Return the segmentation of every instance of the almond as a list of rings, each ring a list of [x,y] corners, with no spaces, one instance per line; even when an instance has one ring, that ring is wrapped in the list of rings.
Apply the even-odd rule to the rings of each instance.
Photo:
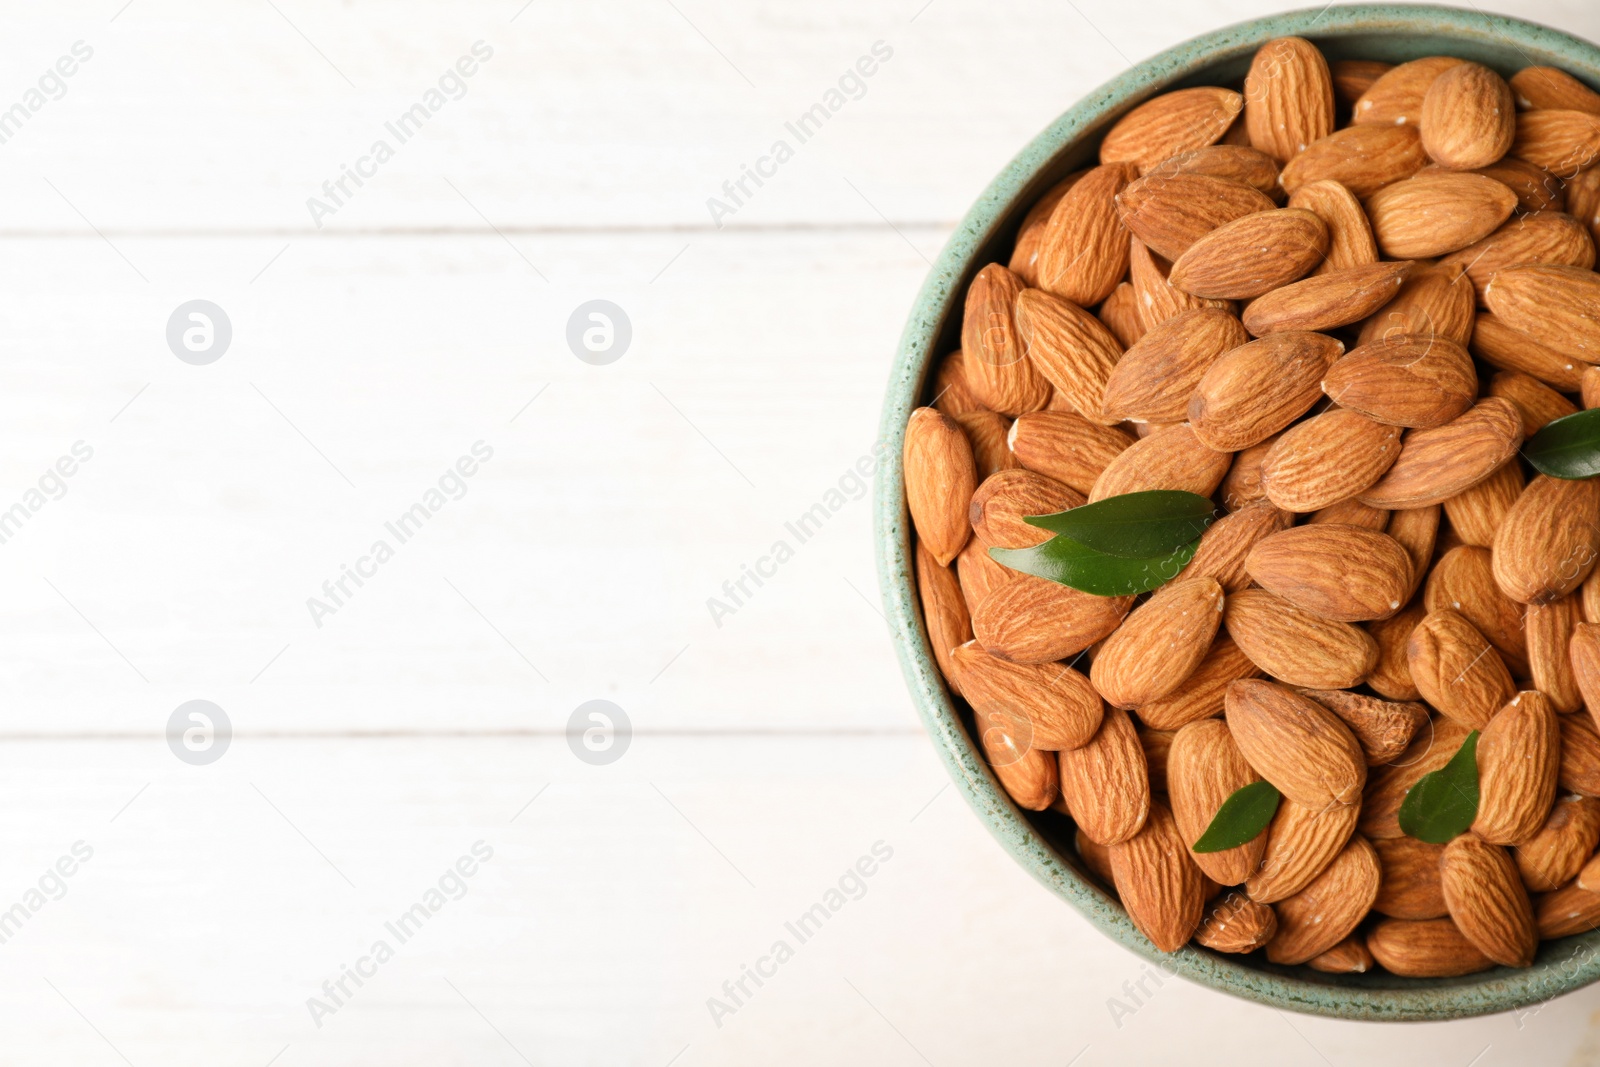
[[[1412,562],[1403,548],[1389,536],[1354,526],[1320,524],[1300,526],[1274,533],[1256,544],[1246,562],[1246,570],[1259,585],[1312,615],[1343,622],[1356,622],[1388,617],[1399,610],[1407,596]]]
[[[1447,844],[1441,864],[1442,889],[1451,917],[1463,935],[1488,957],[1505,966],[1530,966],[1538,939],[1532,908],[1514,862],[1505,849],[1469,833],[1460,835]]]
[[[1308,961],[1307,965],[1314,970],[1326,973],[1365,973],[1375,968],[1375,960],[1362,939],[1354,933],[1326,951]]]
[[[1253,900],[1265,904],[1277,902],[1300,892],[1321,874],[1345,848],[1355,830],[1360,810],[1354,805],[1304,806],[1284,797],[1267,831],[1267,843],[1260,866],[1246,881],[1247,892]]]
[[[1384,765],[1401,756],[1428,721],[1428,710],[1424,705],[1413,702],[1398,703],[1344,690],[1301,689],[1299,693],[1314,700],[1338,716],[1350,730],[1360,744],[1369,767]]]
[[[1378,78],[1353,107],[1352,122],[1358,125],[1391,126],[1414,128],[1420,125],[1426,94],[1439,75],[1464,61],[1453,56],[1430,56],[1400,64]]]
[[[1442,502],[1445,512],[1456,535],[1467,545],[1490,547],[1502,521],[1523,490],[1525,482],[1520,464],[1508,461],[1482,482]]]
[[[1510,327],[1492,313],[1479,313],[1471,340],[1471,352],[1481,360],[1499,369],[1521,371],[1566,392],[1577,391],[1587,364],[1549,348],[1520,331]]]
[[[1524,884],[1532,892],[1551,892],[1578,876],[1600,841],[1600,800],[1581,796],[1568,796],[1557,801],[1540,831],[1514,851],[1514,858]]]
[[[1434,267],[1412,271],[1396,296],[1363,324],[1358,340],[1361,347],[1375,341],[1409,335],[1444,338],[1464,347],[1473,335],[1474,298],[1469,283],[1451,272]]]
[[[1424,97],[1420,114],[1419,126],[1423,145],[1429,156],[1443,166],[1456,170],[1467,170],[1490,165],[1504,156],[1511,146],[1516,127],[1516,117],[1510,88],[1498,74],[1476,63],[1464,62],[1450,67],[1433,80]]]
[[[1301,185],[1288,200],[1287,206],[1311,211],[1320,217],[1330,232],[1325,262],[1315,269],[1314,275],[1378,263],[1378,252],[1369,221],[1361,204],[1351,192],[1337,181],[1323,180]]]
[[[1178,729],[1169,752],[1167,780],[1173,814],[1185,842],[1192,846],[1205,833],[1221,806],[1235,791],[1261,778],[1242,756],[1225,723],[1217,719],[1202,719]],[[1265,829],[1249,842],[1220,852],[1193,853],[1193,860],[1205,874],[1223,885],[1240,884],[1258,867],[1266,842]]]
[[[1218,634],[1205,657],[1184,682],[1166,697],[1145,703],[1137,709],[1140,720],[1148,726],[1160,731],[1175,731],[1190,723],[1220,715],[1224,709],[1224,699],[1227,686],[1238,679],[1258,676],[1261,672],[1226,634]]]
[[[1371,506],[1392,509],[1411,509],[1437,504],[1483,481],[1515,454],[1522,441],[1520,414],[1514,406],[1501,398],[1485,398],[1445,425],[1412,431],[1406,435],[1399,458],[1382,479],[1359,498]]]
[[[1506,267],[1496,272],[1484,289],[1484,302],[1505,324],[1526,334],[1544,346],[1569,357],[1591,363],[1600,363],[1600,275],[1580,267],[1547,265]]]
[[[1369,264],[1325,273],[1283,286],[1252,301],[1243,311],[1245,329],[1258,336],[1285,330],[1328,330],[1364,319],[1391,300],[1415,264],[1404,261]]]
[[[941,674],[954,692],[961,693],[952,664],[952,650],[972,639],[968,610],[960,585],[951,569],[938,563],[920,539],[916,546],[916,573],[918,592],[927,631],[927,640]]]
[[[1121,353],[1115,337],[1093,316],[1076,305],[1040,290],[1027,290],[1016,301],[1016,319],[1030,361],[1079,414],[1094,421],[1113,422],[1099,416],[1106,381]]]
[[[1580,609],[1584,622],[1600,622],[1600,579],[1593,570],[1590,575],[1580,587]]]
[[[1051,751],[1076,749],[1089,743],[1101,726],[1103,709],[1099,695],[1082,674],[1057,663],[1030,665],[1013,663],[991,655],[974,641],[968,641],[950,652],[964,696],[987,720],[999,716],[1015,720],[1014,733],[1030,738],[1032,746]]]
[[[1013,420],[998,413],[986,410],[965,412],[952,416],[966,434],[973,451],[976,473],[980,481],[999,471],[1017,469],[1020,465],[1006,443]]]
[[[1139,725],[1138,730],[1141,745],[1145,753],[1150,776],[1152,790],[1162,794],[1167,793],[1167,766],[1168,756],[1175,731],[1153,729],[1144,725]]]
[[[1131,167],[1120,162],[1093,167],[1067,191],[1050,215],[1040,239],[1037,267],[1037,286],[1063,300],[1082,306],[1091,306],[1107,298],[1127,270],[1127,233],[1118,219],[1115,199],[1131,178]]]
[[[1334,124],[1334,95],[1331,75],[1327,62],[1314,44],[1299,37],[1283,37],[1266,42],[1256,52],[1244,82],[1244,121],[1252,146],[1282,163],[1304,150],[1306,146],[1332,132]]]
[[[1426,572],[1427,567],[1434,553],[1439,525],[1439,506],[1434,505],[1417,508],[1398,509],[1392,512],[1385,531],[1406,550],[1411,559],[1412,567],[1409,590],[1413,595]]]
[[[1230,458],[1227,452],[1214,450],[1202,442],[1191,425],[1185,423],[1164,428],[1136,442],[1110,462],[1097,479],[1089,495],[1090,502],[1125,493],[1157,489],[1182,490],[1205,496],[1213,494],[1228,469]]]
[[[1550,421],[1576,413],[1579,409],[1564,397],[1529,375],[1513,371],[1498,371],[1490,378],[1488,395],[1504,398],[1516,405],[1522,420],[1522,430],[1525,437],[1530,437]]]
[[[1029,286],[1037,285],[1037,260],[1046,226],[1054,209],[1069,189],[1086,174],[1087,170],[1080,170],[1057,182],[1035,202],[1022,221],[1008,267]]]
[[[1522,606],[1504,596],[1495,582],[1490,550],[1477,546],[1462,545],[1448,550],[1436,561],[1427,579],[1423,601],[1428,611],[1454,610],[1462,615],[1493,645],[1517,676],[1526,675],[1528,657]]]
[[[1138,311],[1136,290],[1131,282],[1124,281],[1119,284],[1100,306],[1096,316],[1116,339],[1119,345],[1125,350],[1138,342],[1146,330]]]
[[[1089,493],[1095,481],[1114,458],[1133,444],[1133,439],[1121,430],[1093,422],[1075,413],[1062,411],[1027,412],[1017,418],[1009,431],[1008,444],[1015,457],[1024,468],[1054,480],[1080,493]]]
[[[1330,61],[1330,65],[1336,96],[1339,102],[1347,108],[1352,108],[1358,99],[1383,75],[1393,68],[1393,64],[1369,60],[1342,59]]]
[[[1072,818],[1082,832],[1098,844],[1110,846],[1128,841],[1141,830],[1150,812],[1151,796],[1146,759],[1137,734],[1126,712],[1113,708],[1107,712],[1099,729],[1086,745],[1059,752],[1060,791]]]
[[[1559,725],[1562,737],[1560,766],[1558,774],[1559,789],[1588,796],[1600,797],[1600,735],[1596,731],[1591,718],[1579,715],[1560,716]]]
[[[1353,410],[1337,407],[1291,427],[1278,438],[1262,465],[1262,485],[1270,502],[1289,512],[1311,512],[1354,497],[1374,484],[1391,466],[1400,453],[1400,431]]]
[[[970,616],[993,590],[1011,581],[1018,573],[1002,565],[989,556],[987,548],[979,539],[973,537],[958,555],[955,565],[963,597]],[[969,624],[968,638],[972,637]]]
[[[1292,516],[1264,500],[1244,507],[1216,521],[1202,534],[1198,548],[1190,561],[1174,580],[1181,580],[1203,576],[1215,578],[1227,593],[1239,592],[1251,583],[1245,563],[1252,548],[1264,538],[1292,525]]]
[[[1169,281],[1170,263],[1155,254],[1136,238],[1131,238],[1129,275],[1136,294],[1136,306],[1144,326],[1151,329],[1184,311],[1213,306],[1231,312],[1235,310],[1235,304],[1226,300],[1210,300],[1195,296],[1174,287]]]
[[[1337,181],[1358,198],[1365,199],[1389,184],[1411,177],[1428,162],[1415,126],[1352,126],[1335,132],[1312,144],[1284,165],[1279,179],[1284,189],[1292,197],[1303,185],[1326,180]]]
[[[1235,451],[1259,443],[1284,428],[1308,410],[1321,395],[1320,384],[1344,349],[1340,342],[1323,334],[1295,331],[1277,333],[1232,350],[1213,363],[1200,380],[1189,403],[1189,419],[1199,440],[1219,451]]]
[[[1569,652],[1570,640],[1581,620],[1577,594],[1572,594],[1546,604],[1528,606],[1524,619],[1530,675],[1536,689],[1545,694],[1558,712],[1567,713],[1578,711],[1583,707],[1583,698],[1578,686]]]
[[[1575,884],[1580,888],[1594,893],[1600,887],[1600,864],[1592,854],[1583,863],[1577,876]],[[1580,798],[1586,800],[1593,798]]]
[[[1475,835],[1492,844],[1521,845],[1538,833],[1547,819],[1556,794],[1558,774],[1560,737],[1555,711],[1543,693],[1526,689],[1492,717],[1483,729],[1477,748],[1481,800],[1472,828]]]
[[[1252,952],[1268,943],[1275,934],[1277,926],[1276,914],[1270,906],[1256,902],[1237,890],[1229,890],[1209,906],[1200,925],[1195,932],[1194,941],[1217,952],[1240,954]]]
[[[1378,922],[1367,935],[1367,945],[1377,963],[1394,974],[1406,977],[1440,978],[1461,976],[1489,969],[1495,963],[1469,941],[1448,917],[1417,921],[1388,919]]]
[[[1330,949],[1351,934],[1369,910],[1378,893],[1381,873],[1376,853],[1369,842],[1357,835],[1322,873],[1298,893],[1277,902],[1278,931],[1266,949],[1267,959],[1274,963],[1288,965],[1302,963]]]
[[[1406,646],[1411,676],[1425,701],[1441,713],[1470,729],[1483,729],[1497,711],[1511,699],[1516,689],[1502,659],[1483,635],[1464,616],[1452,610],[1431,611],[1413,631]]]
[[[1221,487],[1224,506],[1231,512],[1266,499],[1262,478],[1262,463],[1280,435],[1274,435],[1261,442],[1236,452]]]
[[[933,384],[934,396],[931,403],[937,410],[952,417],[973,411],[988,410],[977,396],[972,382],[966,370],[964,354],[958,349],[940,361]]]
[[[1591,931],[1600,925],[1600,893],[1588,891],[1575,884],[1570,884],[1543,896],[1538,900],[1535,918],[1539,938],[1554,939]]]
[[[1567,72],[1552,67],[1530,66],[1519,71],[1510,78],[1510,86],[1513,91],[1517,105],[1524,110],[1574,110],[1600,114],[1600,96]]]
[[[1253,187],[1269,197],[1275,198],[1281,195],[1278,179],[1278,164],[1263,152],[1244,145],[1214,144],[1178,154],[1164,160],[1146,172],[1150,177],[1164,177],[1182,174],[1193,174],[1226,179]]]
[[[1363,343],[1333,365],[1321,382],[1321,389],[1337,403],[1385,424],[1418,428],[1440,427],[1464,414],[1477,396],[1478,382],[1469,354],[1459,345],[1442,337],[1404,335]]]
[[[1600,172],[1592,167],[1567,180],[1562,187],[1565,197],[1565,206],[1555,210],[1564,210],[1588,228],[1592,239],[1600,246]],[[1560,181],[1552,177],[1551,181],[1561,186]]]
[[[1225,223],[1194,242],[1173,264],[1169,278],[1171,285],[1197,296],[1218,299],[1244,299],[1256,297],[1305,275],[1323,260],[1329,238],[1327,227],[1317,215],[1302,208],[1264,210]]]
[[[1515,137],[1509,154],[1534,164],[1560,177],[1569,178],[1592,164],[1600,153],[1600,116],[1582,111],[1553,109],[1524,112],[1517,116]]]
[[[1092,874],[1108,886],[1112,885],[1113,877],[1111,869],[1109,848],[1094,842],[1085,835],[1081,829],[1076,829],[1074,836],[1074,844],[1080,858]]]
[[[1399,259],[1421,259],[1443,255],[1462,249],[1488,236],[1508,218],[1518,203],[1515,196],[1507,186],[1481,175],[1441,171],[1424,173],[1386,186],[1366,200],[1366,207],[1379,248],[1385,255]]]
[[[1098,692],[1114,707],[1133,708],[1171,694],[1195,669],[1207,653],[1220,623],[1224,600],[1222,587],[1211,577],[1199,577],[1180,582],[1174,581],[1161,586],[1148,601],[1133,610],[1102,646],[1091,665],[1090,678]]]
[[[1223,354],[1248,343],[1250,339],[1237,317],[1222,309],[1205,308],[1186,311],[1149,330],[1114,366],[1105,387],[1100,413],[1104,417],[1145,422],[1180,422],[1186,418],[1190,396],[1207,370]]]
[[[1518,198],[1519,209],[1527,212],[1564,211],[1568,193],[1561,180],[1544,169],[1524,160],[1508,156],[1494,164],[1471,171],[1494,179],[1508,186]]]
[[[949,565],[966,542],[970,532],[966,509],[976,487],[975,465],[968,439],[954,420],[932,408],[920,408],[912,412],[906,427],[903,456],[907,503],[918,536],[941,565]]]
[[[1526,604],[1545,603],[1560,598],[1578,587],[1594,567],[1600,544],[1600,485],[1591,480],[1565,480],[1538,474],[1527,486],[1499,526],[1493,548],[1493,572],[1500,589],[1513,600]]]
[[[1382,879],[1378,896],[1373,905],[1375,911],[1394,918],[1410,920],[1425,920],[1448,915],[1441,886],[1440,869],[1444,846],[1426,842],[1407,836],[1372,841],[1382,869]]]
[[[1044,407],[1049,397],[1049,384],[1025,358],[1015,319],[1015,304],[1024,287],[1021,279],[999,263],[983,267],[968,288],[962,325],[963,365],[966,383],[982,406],[1011,416]]]
[[[1026,740],[1017,738],[1013,730],[1019,723],[1014,717],[1000,717],[988,720],[981,716],[974,719],[980,744],[997,780],[1005,791],[1018,806],[1026,810],[1043,811],[1054,802],[1058,794],[1058,778],[1057,761],[1054,753],[1032,747]]]
[[[978,539],[987,547],[1022,548],[1040,544],[1053,536],[1048,531],[1025,522],[1025,517],[1055,514],[1079,506],[1085,502],[1081,494],[1042,475],[1027,470],[1015,469],[999,472],[987,478],[972,494],[968,511],[972,528]]]
[[[1255,187],[1226,178],[1196,173],[1179,172],[1174,174],[1152,174],[1131,183],[1118,197],[1117,205],[1122,225],[1155,253],[1169,260],[1176,260],[1199,239],[1224,224],[1245,216],[1275,208],[1273,200]]]
[[[1412,631],[1427,613],[1426,608],[1419,604],[1412,604],[1390,618],[1369,623],[1366,628],[1378,647],[1379,653],[1377,662],[1366,680],[1366,684],[1377,693],[1391,700],[1410,701],[1420,698],[1420,692],[1412,681],[1406,650],[1406,644]]]
[[[1372,508],[1350,497],[1312,512],[1306,520],[1306,524],[1324,524],[1329,523],[1354,526],[1380,533],[1384,531],[1392,514],[1387,510]]]
[[[1228,597],[1224,620],[1231,636],[1246,655],[1266,672],[1285,683],[1324,689],[1342,689],[1357,685],[1367,676],[1377,661],[1377,646],[1369,634],[1349,624],[1326,619],[1308,613],[1266,590],[1248,589]]]
[[[1162,952],[1173,952],[1185,945],[1201,920],[1205,901],[1201,870],[1194,864],[1168,807],[1154,800],[1144,827],[1133,838],[1110,848],[1113,875],[1116,889],[1134,925]]]
[[[1392,839],[1404,836],[1398,825],[1398,810],[1406,794],[1423,776],[1444,767],[1458,751],[1470,730],[1446,717],[1435,717],[1406,751],[1390,764],[1372,770],[1360,810],[1359,829],[1366,837]]]
[[[1289,799],[1306,806],[1357,804],[1366,778],[1366,765],[1360,746],[1342,720],[1321,705],[1281,685],[1257,679],[1244,679],[1231,683],[1225,694],[1225,719],[1238,746],[1250,765]]]
[[[1586,226],[1570,216],[1553,211],[1542,211],[1511,219],[1485,238],[1448,256],[1440,262],[1438,267],[1453,274],[1465,274],[1473,287],[1477,302],[1483,305],[1485,288],[1494,273],[1508,267],[1527,265],[1562,265],[1590,269],[1595,265],[1595,247]]]
[[[1568,640],[1569,662],[1576,685],[1593,721],[1600,725],[1600,624],[1583,622],[1574,625]],[[1587,794],[1600,796],[1600,790],[1578,789]],[[1588,748],[1585,744],[1578,748]]]
[[[1244,102],[1240,94],[1223,88],[1203,86],[1164,93],[1140,104],[1119,119],[1105,135],[1100,148],[1100,163],[1131,163],[1142,173],[1175,155],[1212,144],[1219,140],[1242,110]]]
[[[980,603],[972,618],[974,634],[981,645],[993,654],[1016,663],[1035,664],[1072,657],[1113,632],[1131,605],[1132,597],[1100,597],[1020,572],[1013,580],[996,589]]]

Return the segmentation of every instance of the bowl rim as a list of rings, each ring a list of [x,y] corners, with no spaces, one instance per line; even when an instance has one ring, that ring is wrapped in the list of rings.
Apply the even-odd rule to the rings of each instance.
[[[1138,63],[1082,97],[1040,133],[990,182],[955,229],[926,276],[904,326],[887,386],[878,439],[883,452],[874,486],[874,535],[881,597],[905,678],[920,717],[961,794],[1006,851],[1034,877],[1111,938],[1168,973],[1270,1007],[1351,1020],[1385,1021],[1454,1019],[1510,1010],[1549,1000],[1600,978],[1600,931],[1542,943],[1534,967],[1522,969],[1499,968],[1455,979],[1404,979],[1381,972],[1358,976],[1320,975],[1306,969],[1247,963],[1191,945],[1173,954],[1159,952],[1133,925],[1118,902],[1051,845],[1007,797],[969,736],[934,664],[918,604],[901,463],[905,424],[936,358],[935,347],[983,251],[1021,217],[1019,206],[1036,196],[1052,163],[1079,148],[1109,120],[1144,99],[1215,66],[1247,56],[1266,40],[1290,34],[1320,40],[1379,33],[1445,38],[1455,47],[1514,48],[1528,64],[1561,66],[1592,83],[1600,82],[1600,46],[1563,32],[1516,18],[1436,5],[1361,4],[1299,10],[1241,22],[1185,41]]]

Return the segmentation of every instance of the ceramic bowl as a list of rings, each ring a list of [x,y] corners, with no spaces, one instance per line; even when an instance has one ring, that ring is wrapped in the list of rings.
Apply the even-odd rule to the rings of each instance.
[[[1370,1020],[1438,1020],[1503,1011],[1549,999],[1600,978],[1600,932],[1541,943],[1534,966],[1445,979],[1407,979],[1384,973],[1333,975],[1224,954],[1192,945],[1174,954],[1161,953],[1135,928],[1118,902],[1083,869],[1071,845],[1071,823],[1055,812],[1025,813],[1013,805],[996,781],[935,668],[915,593],[910,523],[903,501],[902,443],[908,413],[925,397],[925,385],[938,357],[958,347],[963,298],[969,281],[984,264],[1006,261],[1023,215],[1041,194],[1065,175],[1094,161],[1101,136],[1117,118],[1142,101],[1165,90],[1208,84],[1238,86],[1257,47],[1271,38],[1294,34],[1314,41],[1330,59],[1359,58],[1398,62],[1434,54],[1456,55],[1483,63],[1506,76],[1528,65],[1555,65],[1600,88],[1600,48],[1589,42],[1529,22],[1467,10],[1433,6],[1359,5],[1293,12],[1241,23],[1188,41],[1139,63],[1068,108],[994,179],[962,220],[928,275],[905,326],[886,395],[880,432],[890,458],[881,466],[875,489],[875,527],[881,592],[912,698],[958,789],[1004,848],[1032,875],[1116,941],[1169,971],[1221,991],[1279,1008],[1334,1017]]]

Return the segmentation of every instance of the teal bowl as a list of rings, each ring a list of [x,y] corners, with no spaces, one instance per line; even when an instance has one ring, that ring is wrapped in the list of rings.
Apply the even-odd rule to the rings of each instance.
[[[881,594],[912,698],[956,786],[1001,845],[1032,875],[1114,940],[1171,972],[1206,986],[1273,1007],[1326,1016],[1362,1020],[1441,1020],[1512,1010],[1577,989],[1600,977],[1600,931],[1542,943],[1532,968],[1494,970],[1452,979],[1407,979],[1384,973],[1332,975],[1189,947],[1172,954],[1160,952],[1135,928],[1117,900],[1088,875],[1074,854],[1070,821],[1054,812],[1024,813],[1010,801],[991,772],[938,674],[918,607],[900,458],[906,421],[921,399],[937,356],[957,348],[965,287],[983,265],[1005,261],[1027,208],[1056,181],[1094,160],[1100,137],[1118,117],[1154,94],[1191,85],[1239,83],[1258,45],[1282,35],[1303,36],[1315,42],[1330,59],[1361,58],[1400,62],[1432,54],[1450,54],[1478,61],[1506,75],[1531,64],[1559,67],[1600,88],[1600,49],[1588,41],[1517,19],[1442,6],[1356,5],[1286,13],[1239,24],[1188,41],[1140,63],[1071,106],[999,173],[966,214],[930,271],[907,320],[888,385],[880,433],[888,451],[875,485],[875,533]]]

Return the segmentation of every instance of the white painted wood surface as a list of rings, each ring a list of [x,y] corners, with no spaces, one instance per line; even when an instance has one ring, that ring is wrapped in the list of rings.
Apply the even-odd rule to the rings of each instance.
[[[1272,9],[1268,3],[705,2],[241,3],[9,4],[0,46],[0,111],[81,39],[94,53],[1,147],[0,511],[81,440],[95,455],[0,548],[8,655],[0,666],[0,910],[82,840],[94,853],[0,950],[0,1064],[322,1064],[1165,1063],[1600,1063],[1600,991],[1579,992],[1525,1016],[1395,1028],[1285,1016],[1149,973],[1016,868],[951,791],[909,707],[876,604],[867,501],[850,500],[735,614],[716,625],[704,605],[869,452],[890,351],[928,259],[992,173],[1066,104],[1133,61],[1201,31]],[[495,454],[430,523],[319,629],[305,605],[478,440]],[[719,230],[704,204],[880,40],[894,51],[853,99]],[[319,231],[304,204],[481,39],[495,54]],[[320,1028],[306,1005],[479,840],[495,855]],[[879,841],[894,851],[853,899],[719,1027],[706,1006]],[[220,762],[193,768],[173,758],[160,734],[174,706],[198,697],[226,708],[236,736]],[[230,352],[209,367],[178,362],[162,333],[174,306],[199,296],[222,305],[235,328]],[[592,697],[625,707],[636,736],[617,764],[585,766],[561,737],[570,712]],[[633,346],[609,367],[578,362],[562,339],[573,307],[600,296],[627,309]],[[1516,13],[1600,38],[1600,13],[1579,0],[1519,5]]]

